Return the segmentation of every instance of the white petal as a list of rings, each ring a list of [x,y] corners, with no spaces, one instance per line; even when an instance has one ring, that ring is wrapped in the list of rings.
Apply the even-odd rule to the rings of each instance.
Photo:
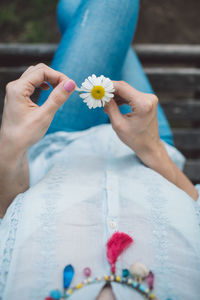
[[[93,102],[93,100],[91,96],[92,95],[90,95],[86,98],[88,103]]]
[[[92,78],[95,80],[97,78],[95,74],[92,74]]]
[[[83,93],[79,95],[82,99],[84,99],[88,97],[89,95],[90,97],[90,93]]]
[[[111,98],[110,98],[106,96],[104,96],[102,100],[102,101],[107,102],[109,102]]]
[[[106,92],[105,95],[106,97],[113,98],[114,96],[114,94]]]
[[[93,108],[94,104],[94,102],[92,101],[88,103],[89,108]]]
[[[93,86],[87,78],[82,84],[83,88],[91,90],[93,87]]]
[[[94,75],[88,77],[88,79],[93,85],[94,87],[96,84],[96,77],[97,79],[96,75],[92,74]]]
[[[104,107],[105,106],[105,102],[102,98],[102,106]]]
[[[106,77],[102,75],[100,76],[102,80],[103,85],[106,81]]]
[[[91,86],[95,86],[96,84],[96,77],[94,74],[95,78],[91,76],[88,77],[88,81],[93,85]]]
[[[96,80],[96,85],[102,85],[102,81],[101,77],[97,77]]]
[[[93,104],[93,108],[96,108],[98,105],[98,100],[96,100]]]
[[[109,92],[114,92],[114,88],[113,85],[108,85],[110,86],[104,86],[105,90]]]
[[[98,101],[98,107],[101,107],[102,105],[102,101]]]
[[[106,87],[111,87],[109,86],[113,87],[113,83],[109,78],[105,78],[104,83],[105,88]]]
[[[102,87],[103,86],[104,88],[104,82],[105,78],[102,74],[100,77]]]
[[[80,92],[90,92],[91,90],[86,89],[81,86],[81,88],[77,91]]]

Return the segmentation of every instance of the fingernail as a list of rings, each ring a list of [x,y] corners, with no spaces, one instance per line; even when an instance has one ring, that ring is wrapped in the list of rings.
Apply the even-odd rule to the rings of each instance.
[[[75,82],[71,80],[70,80],[64,83],[64,89],[68,92],[70,92],[75,89]]]

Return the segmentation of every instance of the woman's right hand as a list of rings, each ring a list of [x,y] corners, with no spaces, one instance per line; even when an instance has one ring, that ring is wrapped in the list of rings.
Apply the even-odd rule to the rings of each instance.
[[[115,94],[114,98],[110,102],[105,105],[104,111],[109,115],[113,128],[116,132],[120,139],[136,153],[145,164],[149,165],[150,161],[151,155],[157,153],[162,145],[159,136],[158,128],[157,111],[158,98],[153,94],[142,93],[131,86],[127,83],[123,81],[114,81]],[[131,108],[133,112],[123,115],[122,115],[118,107],[118,106],[122,104],[128,104]]]
[[[26,151],[32,145],[41,139],[47,131],[54,116],[59,107],[68,99],[75,87],[75,83],[63,74],[41,63],[35,66],[31,66],[24,72],[20,78],[7,84],[2,123],[0,134],[0,144],[9,149],[11,149],[19,154]],[[40,87],[43,89],[49,89],[47,81],[53,86],[53,90],[46,101],[41,107],[34,103],[32,101],[30,97],[33,93],[36,87]]]

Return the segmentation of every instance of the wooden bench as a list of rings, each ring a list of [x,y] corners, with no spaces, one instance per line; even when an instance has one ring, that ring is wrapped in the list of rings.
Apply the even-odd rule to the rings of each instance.
[[[163,108],[172,127],[176,147],[187,157],[187,162],[185,168],[186,173],[194,183],[200,182],[200,45],[146,45],[135,45],[135,49],[139,56],[145,68],[156,94],[158,95]],[[9,81],[14,80],[20,76],[27,66],[41,62],[49,64],[56,49],[57,45],[53,44],[0,44],[0,117],[2,113],[5,86]]]

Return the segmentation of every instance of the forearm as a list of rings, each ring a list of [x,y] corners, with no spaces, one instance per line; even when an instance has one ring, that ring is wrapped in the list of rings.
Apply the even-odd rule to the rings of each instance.
[[[181,189],[183,190],[191,197],[196,201],[198,197],[198,193],[196,189],[192,183],[187,177],[175,164],[168,155],[165,147],[163,142],[159,139],[155,139],[149,135],[145,139],[148,139],[149,142],[145,141],[146,147],[143,147],[144,150],[137,153],[140,158],[146,165],[154,170]],[[143,136],[143,142],[144,138]]]
[[[0,142],[0,215],[1,219],[6,213],[7,209],[17,194],[24,192],[28,189],[29,185],[29,170],[28,163],[27,152],[21,153],[17,153],[12,146],[7,144],[3,142]]]

